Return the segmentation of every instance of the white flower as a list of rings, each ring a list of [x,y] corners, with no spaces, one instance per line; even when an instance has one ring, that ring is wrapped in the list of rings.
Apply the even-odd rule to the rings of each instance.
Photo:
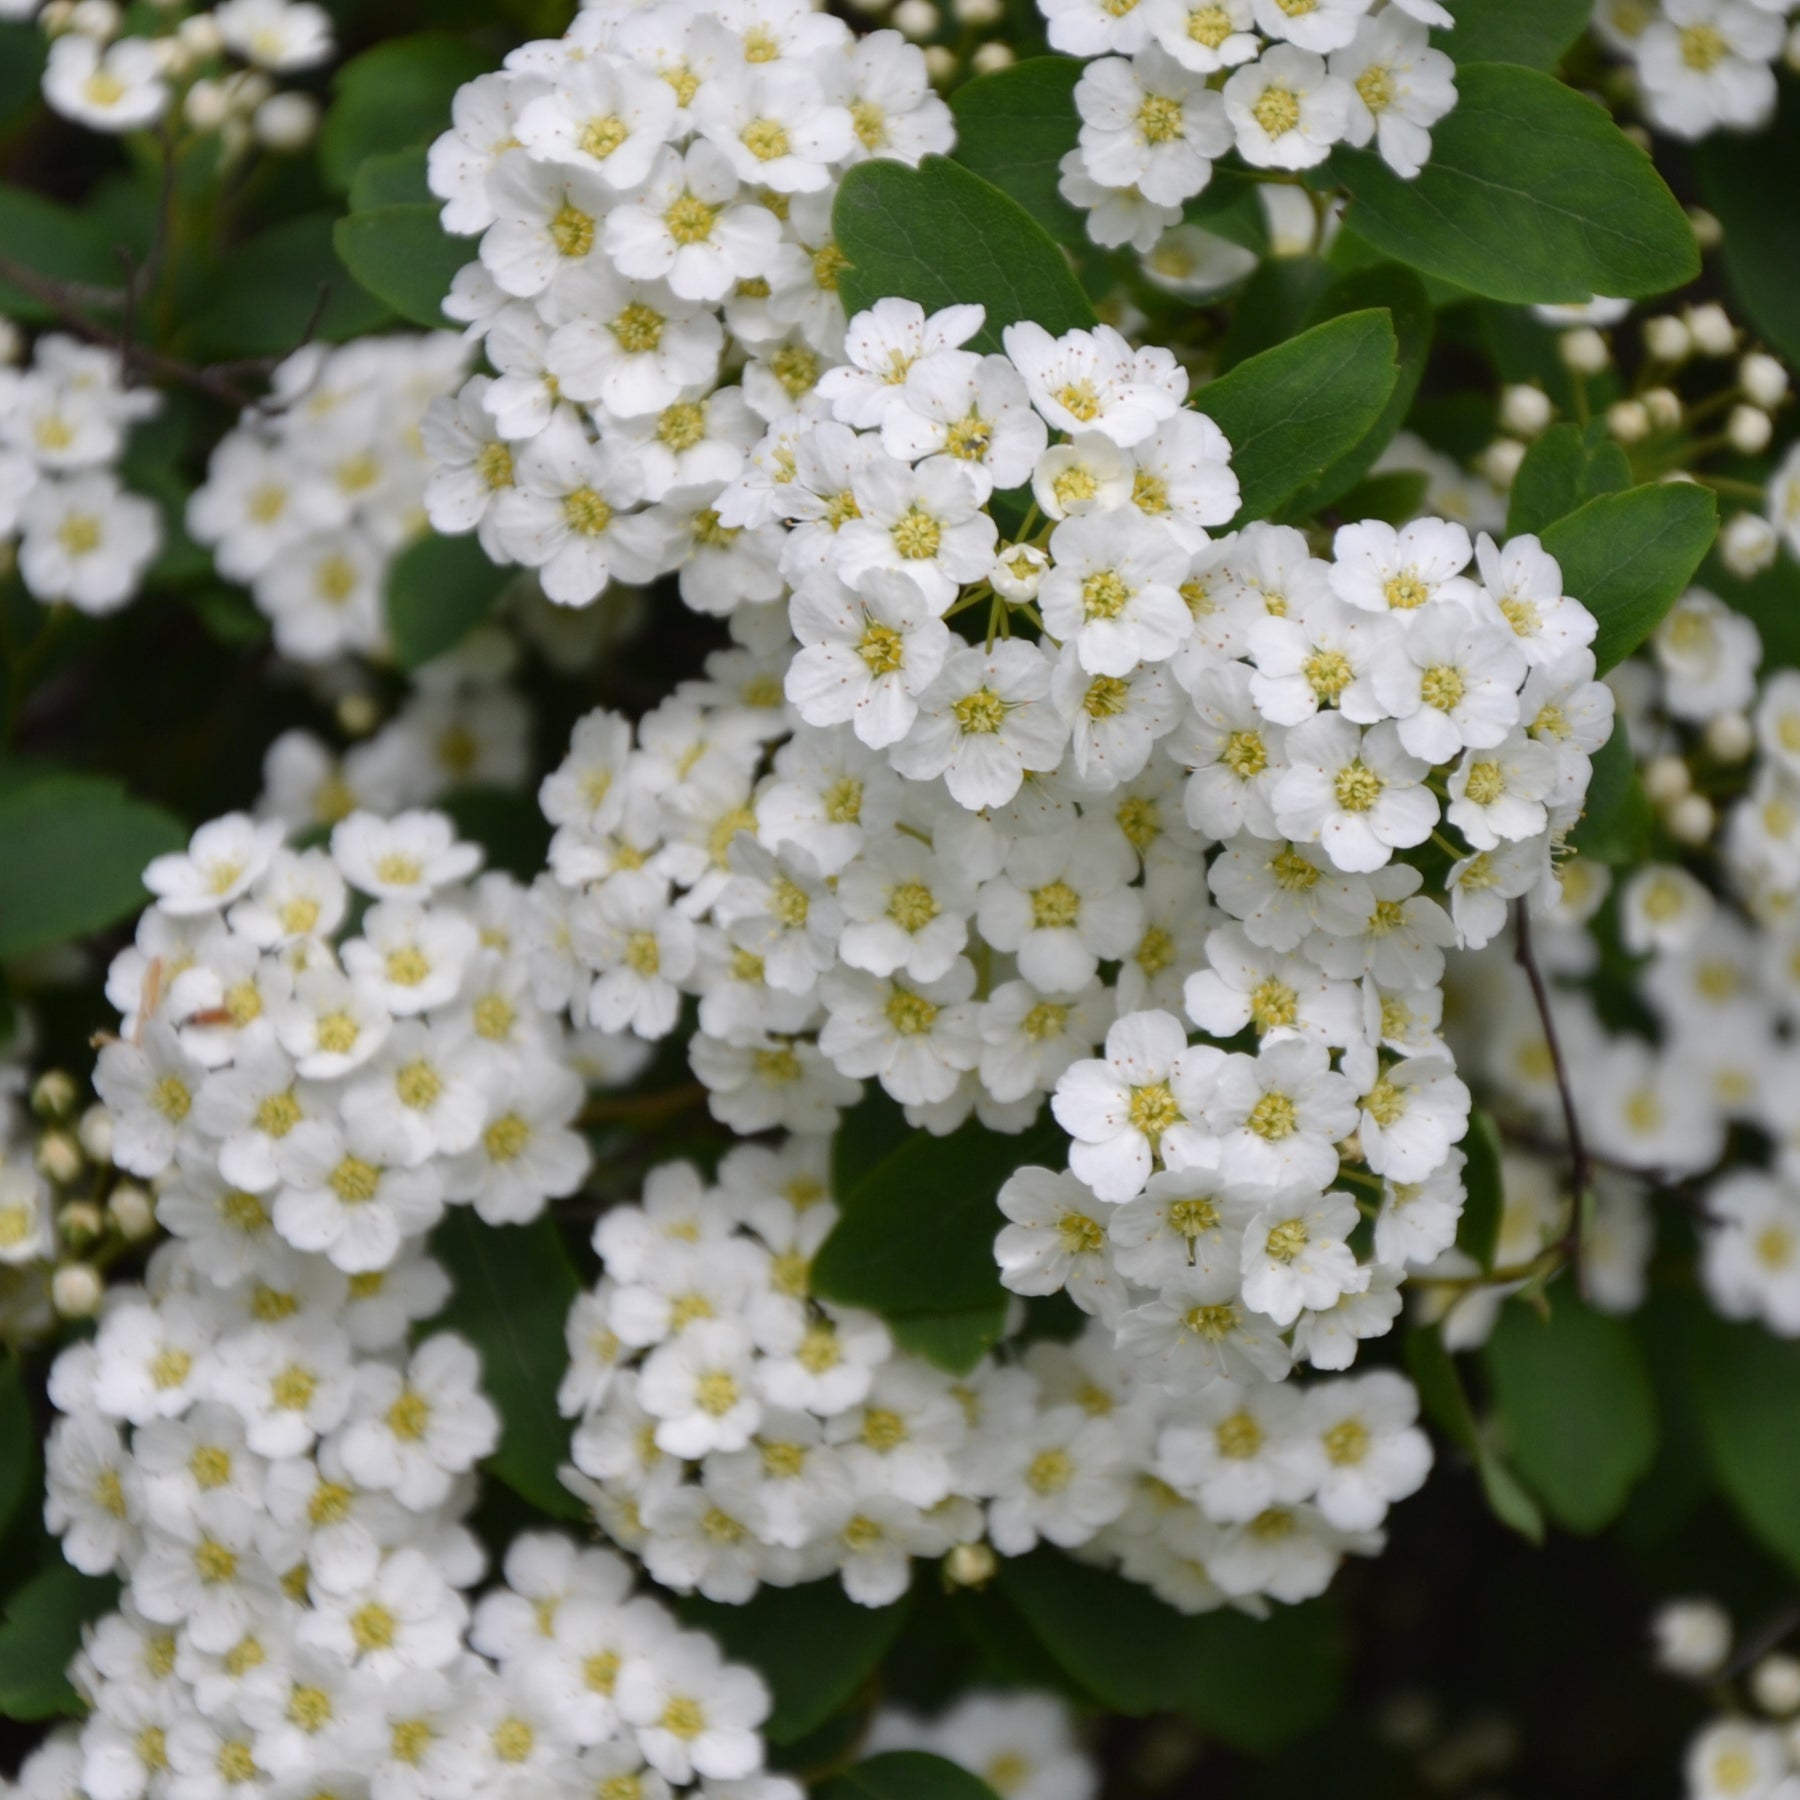
[[[854,588],[828,577],[807,582],[794,597],[790,609],[791,626],[802,647],[787,669],[786,694],[810,725],[850,724],[861,741],[873,748],[886,748],[905,737],[917,716],[918,698],[942,669],[954,641],[927,589],[904,573],[873,567],[861,575]]]
[[[959,955],[942,976],[930,981],[907,982],[896,976],[884,979],[843,967],[822,978],[819,992],[828,1014],[819,1036],[820,1051],[846,1075],[878,1078],[891,1097],[911,1106],[948,1099],[960,1074],[975,1067],[980,1054],[979,1015],[971,1000],[976,980],[972,965]]]
[[[1361,147],[1373,139],[1385,162],[1406,180],[1417,176],[1431,152],[1430,128],[1456,105],[1453,61],[1441,51],[1431,48],[1424,25],[1392,7],[1357,23],[1355,39],[1333,50],[1329,60],[1331,75],[1347,84],[1351,94],[1346,130],[1346,141]]]
[[[1104,1057],[1072,1063],[1057,1081],[1051,1106],[1057,1120],[1071,1136],[1070,1167],[1103,1201],[1124,1201],[1142,1191],[1157,1162],[1167,1159],[1177,1167],[1188,1153],[1204,1158],[1199,1118],[1205,1095],[1206,1057],[1218,1052],[1189,1052],[1185,1031],[1178,1020],[1166,1012],[1151,1011],[1121,1017],[1107,1033]]]
[[[165,115],[171,94],[154,42],[145,37],[128,37],[104,47],[91,37],[72,32],[53,41],[43,79],[44,96],[55,110],[78,124],[99,132],[120,133],[151,127]]]
[[[1193,620],[1177,589],[1186,572],[1188,556],[1171,532],[1130,508],[1069,518],[1058,525],[1049,540],[1053,566],[1041,585],[1039,603],[1046,627],[1055,636],[1074,645],[1083,668],[1094,674],[1124,677],[1141,662],[1165,661],[1187,639]]]
[[[1395,849],[1423,843],[1438,819],[1438,802],[1423,785],[1429,766],[1403,749],[1391,720],[1362,731],[1341,715],[1321,714],[1293,728],[1286,737],[1287,768],[1275,786],[1272,811],[1277,832],[1298,842],[1319,842],[1336,867],[1352,873],[1369,873],[1386,865]]]
[[[1334,1177],[1338,1164],[1334,1143],[1348,1135],[1357,1122],[1354,1088],[1345,1076],[1331,1069],[1329,1049],[1314,1040],[1290,1038],[1277,1042],[1265,1041],[1255,1057],[1237,1054],[1217,1058],[1202,1104],[1206,1129],[1220,1139],[1221,1168],[1234,1181],[1321,1186]]]
[[[588,1020],[604,1032],[629,1029],[643,1038],[661,1038],[674,1029],[680,984],[689,977],[696,961],[693,923],[670,905],[667,886],[647,870],[624,870],[578,898],[570,913],[572,942],[587,965],[598,972],[588,995]]]
[[[1165,742],[1166,754],[1190,772],[1184,793],[1184,809],[1189,825],[1213,838],[1225,840],[1244,832],[1269,839],[1280,835],[1271,803],[1288,773],[1287,730],[1266,720],[1252,696],[1253,673],[1241,663],[1227,662],[1205,669],[1191,685],[1192,713]]]
[[[633,200],[608,212],[598,234],[601,250],[623,274],[637,280],[664,278],[679,298],[710,303],[722,299],[734,282],[760,275],[775,250],[781,232],[773,213],[740,199],[739,179],[729,159],[711,142],[696,142],[684,153],[666,145],[659,152],[648,179]]]
[[[1247,1308],[1241,1301],[1238,1275],[1234,1269],[1196,1269],[1184,1271],[1163,1287],[1156,1300],[1127,1312],[1119,1322],[1118,1343],[1123,1352],[1143,1359],[1160,1382],[1171,1393],[1190,1393],[1225,1378],[1258,1384],[1283,1379],[1291,1365],[1290,1353],[1270,1320]]]
[[[1125,1510],[1130,1494],[1130,1474],[1117,1426],[1108,1419],[1090,1417],[1080,1406],[1062,1405],[1043,1410],[1024,1433],[1008,1438],[1004,1465],[994,1476],[995,1494],[988,1507],[988,1537],[1003,1555],[1024,1555],[1041,1540],[1070,1547],[1084,1544]]]
[[[1446,1058],[1425,1056],[1405,1059],[1377,1073],[1360,1098],[1362,1116],[1359,1134],[1368,1168],[1393,1182],[1420,1182],[1445,1163],[1453,1144],[1465,1134],[1472,1099]]]
[[[882,426],[888,414],[904,407],[905,384],[914,365],[934,363],[944,353],[965,343],[980,330],[986,315],[981,306],[952,306],[927,316],[918,303],[898,298],[885,298],[850,319],[844,335],[843,362],[822,374],[816,392],[831,404],[834,418],[864,430]],[[896,446],[893,454],[905,454]]]
[[[1341,527],[1334,538],[1330,580],[1335,591],[1347,603],[1376,613],[1394,613],[1404,625],[1437,599],[1465,599],[1473,594],[1473,586],[1463,575],[1472,554],[1468,531],[1459,524],[1437,519],[1421,519],[1398,529],[1378,521],[1366,521]]]
[[[752,66],[739,76],[717,78],[703,85],[694,105],[694,123],[705,138],[723,152],[740,180],[786,194],[825,189],[832,179],[830,166],[846,157],[855,138],[850,110],[827,102],[814,76],[801,68],[773,63]]]
[[[262,874],[286,835],[280,824],[258,824],[245,814],[233,814],[201,826],[192,837],[187,852],[155,857],[145,872],[144,883],[156,895],[163,910],[179,917],[217,912],[243,895]]]
[[[1448,779],[1446,816],[1472,846],[1483,851],[1538,838],[1547,829],[1547,803],[1555,797],[1558,772],[1557,754],[1546,745],[1516,731],[1490,748],[1467,750]]]
[[[1294,169],[1312,167],[1325,159],[1334,143],[1346,137],[1353,89],[1329,74],[1323,57],[1286,43],[1266,51],[1257,61],[1237,70],[1224,85],[1222,102],[1236,134],[1238,151],[1252,166]]]
[[[125,491],[111,473],[95,472],[60,480],[40,479],[21,505],[18,569],[32,595],[46,604],[65,600],[84,613],[102,617],[129,603],[162,544],[161,516],[151,501]],[[52,51],[87,40],[60,38]]]
[[[1158,1438],[1156,1467],[1163,1480],[1196,1500],[1210,1519],[1223,1524],[1252,1520],[1272,1505],[1294,1503],[1310,1497],[1317,1482],[1301,1432],[1302,1396],[1288,1387],[1269,1384],[1242,1385],[1228,1380],[1213,1384],[1183,1407]]]
[[[1032,407],[1022,379],[1006,357],[945,350],[913,361],[899,390],[899,404],[888,404],[881,418],[882,444],[889,454],[909,461],[943,453],[970,471],[983,495],[993,488],[1010,489],[1024,484],[1044,451],[1048,432]]]
[[[1561,569],[1533,534],[1511,538],[1500,546],[1484,531],[1476,540],[1477,561],[1487,597],[1513,631],[1528,663],[1534,666],[1560,661],[1569,651],[1590,646],[1598,630],[1598,622],[1580,603],[1563,594]]]
[[[413,1354],[404,1372],[374,1363],[359,1370],[351,1415],[340,1441],[346,1471],[367,1487],[391,1491],[401,1503],[416,1512],[438,1504],[448,1496],[453,1478],[493,1451],[499,1437],[499,1416],[479,1391],[480,1362],[472,1346],[452,1333],[439,1333],[426,1340]]]
[[[1329,1524],[1345,1532],[1367,1531],[1379,1526],[1392,1502],[1408,1497],[1422,1486],[1432,1462],[1430,1442],[1417,1426],[1418,1397],[1412,1385],[1396,1372],[1381,1370],[1350,1380],[1319,1384],[1305,1394],[1303,1415],[1308,1441],[1316,1457],[1316,1503]]]
[[[1526,675],[1526,659],[1508,634],[1455,605],[1437,605],[1422,611],[1374,663],[1371,683],[1384,710],[1398,720],[1399,741],[1408,752],[1431,764],[1447,762],[1462,748],[1489,748],[1501,742],[1519,719],[1518,690]]]
[[[353,813],[333,828],[330,850],[344,878],[361,891],[381,899],[421,897],[472,874],[483,858],[478,846],[456,840],[453,822],[443,813],[412,810],[384,820],[367,813]]]
[[[1107,1229],[1112,1206],[1096,1198],[1083,1183],[1071,1175],[1031,1166],[1014,1171],[999,1191],[998,1206],[1009,1221],[996,1238],[995,1253],[1004,1285],[1016,1293],[1043,1294],[1066,1290],[1080,1307],[1112,1323],[1126,1304],[1126,1288],[1112,1267]]]
[[[639,79],[627,66],[607,56],[564,62],[554,88],[525,102],[511,134],[535,160],[568,164],[594,173],[618,192],[632,190],[647,178],[658,151],[672,134],[677,106],[675,91],[667,82]]]
[[[1774,112],[1777,88],[1770,65],[1781,52],[1783,21],[1766,7],[1737,0],[1665,0],[1661,14],[1647,23],[1634,49],[1647,110],[1656,125],[1678,137],[1692,141],[1722,126],[1739,131],[1757,129]]]
[[[1154,204],[1179,204],[1202,191],[1210,180],[1213,159],[1228,153],[1234,138],[1222,104],[1201,75],[1189,71],[1159,46],[1151,45],[1131,59],[1109,58],[1088,64],[1077,86],[1074,101],[1083,120],[1079,142],[1088,174],[1107,187],[1135,189]]]
[[[1345,1240],[1359,1219],[1355,1203],[1341,1192],[1318,1193],[1305,1186],[1287,1189],[1273,1197],[1246,1226],[1241,1251],[1244,1302],[1283,1328],[1293,1324],[1302,1309],[1319,1310],[1331,1307],[1343,1293],[1356,1293],[1369,1282]]]
[[[1073,992],[1093,980],[1102,959],[1117,960],[1132,950],[1142,927],[1142,908],[1138,893],[1125,885],[1136,873],[1135,859],[1122,838],[1085,827],[1065,836],[1020,839],[1011,847],[1003,873],[981,888],[977,915],[982,936],[992,947],[1016,953],[1022,978],[1049,993]]]
[[[1124,448],[1140,442],[1179,409],[1186,392],[1186,376],[1153,377],[1141,366],[1125,339],[1104,324],[1091,331],[1073,330],[1057,337],[1030,321],[1008,325],[1003,335],[1006,352],[1024,379],[1034,405],[1051,426],[1072,433],[1098,432]]]
[[[998,528],[981,507],[982,489],[968,469],[951,456],[932,457],[912,468],[884,454],[877,454],[857,473],[852,484],[856,513],[838,531],[831,555],[838,574],[853,585],[868,571],[895,570],[916,582],[935,611],[943,613],[963,584],[984,577],[992,561]]]

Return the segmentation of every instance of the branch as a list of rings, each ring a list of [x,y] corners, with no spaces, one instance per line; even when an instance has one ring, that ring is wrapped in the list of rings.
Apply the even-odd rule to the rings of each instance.
[[[1551,1012],[1548,990],[1533,949],[1527,899],[1517,901],[1515,959],[1526,975],[1545,1035],[1558,1090],[1564,1121],[1573,1188],[1572,1217],[1562,1245],[1579,1288],[1582,1282],[1581,1251],[1583,1211],[1592,1183],[1593,1166],[1581,1129],[1568,1072]]]

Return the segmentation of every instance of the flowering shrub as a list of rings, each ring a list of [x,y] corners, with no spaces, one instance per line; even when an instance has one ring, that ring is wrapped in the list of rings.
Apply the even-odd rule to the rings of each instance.
[[[1800,1794],[1800,1610],[1767,1591],[1800,1576],[1791,1436],[1800,1347],[1800,448],[1786,410],[1799,337],[1786,174],[1800,152],[1782,0],[1037,0],[646,0],[634,5],[0,0],[0,1792],[8,1800],[670,1800],[1075,1800],[1181,1792]]]

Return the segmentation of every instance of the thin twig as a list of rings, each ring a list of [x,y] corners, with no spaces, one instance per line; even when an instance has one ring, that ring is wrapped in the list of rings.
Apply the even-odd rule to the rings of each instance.
[[[1556,1081],[1564,1121],[1573,1188],[1572,1216],[1562,1246],[1579,1288],[1582,1284],[1581,1243],[1584,1207],[1591,1186],[1593,1166],[1580,1125],[1567,1068],[1552,1015],[1548,990],[1533,949],[1527,899],[1517,901],[1515,959],[1526,975],[1541,1022]]]

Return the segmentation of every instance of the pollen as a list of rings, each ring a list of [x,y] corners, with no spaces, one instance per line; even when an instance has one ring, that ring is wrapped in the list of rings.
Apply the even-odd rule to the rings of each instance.
[[[1038,1452],[1026,1470],[1026,1484],[1037,1494],[1048,1497],[1065,1490],[1076,1473],[1074,1462],[1067,1452],[1058,1447]]]
[[[612,508],[604,498],[590,487],[583,486],[569,493],[563,498],[562,509],[566,523],[576,535],[589,538],[598,537],[608,529],[613,515]]]
[[[1490,806],[1496,803],[1506,791],[1504,770],[1500,764],[1490,759],[1474,763],[1469,769],[1465,790],[1468,798],[1477,805]]]
[[[1184,1119],[1180,1106],[1166,1082],[1153,1082],[1131,1089],[1128,1114],[1132,1126],[1146,1137],[1154,1147],[1166,1131]]]
[[[1309,1235],[1305,1222],[1298,1218],[1292,1218],[1274,1227],[1269,1231],[1265,1249],[1271,1259],[1284,1264],[1291,1263],[1309,1243]]]
[[[1250,110],[1255,121],[1269,138],[1278,138],[1295,129],[1300,122],[1301,110],[1298,96],[1291,90],[1276,86],[1266,88]]]
[[[1280,1142],[1298,1131],[1298,1115],[1293,1101],[1286,1095],[1276,1091],[1271,1091],[1264,1094],[1251,1109],[1246,1120],[1246,1125],[1249,1130],[1269,1142]]]
[[[569,258],[583,258],[590,254],[595,244],[596,226],[594,218],[573,205],[566,202],[549,221],[548,233],[559,255]]]
[[[909,934],[916,934],[939,916],[940,907],[931,889],[921,882],[912,881],[898,884],[889,896],[888,916]]]
[[[1134,591],[1116,570],[1102,570],[1089,575],[1082,582],[1082,596],[1085,617],[1090,620],[1110,620],[1119,617],[1132,598]]]
[[[910,561],[930,560],[938,555],[942,541],[942,525],[915,505],[899,518],[892,528],[891,536],[896,551],[902,559]]]
[[[779,121],[767,118],[759,118],[747,125],[740,135],[744,145],[758,161],[769,162],[790,155],[791,146],[787,131]]]
[[[1343,811],[1354,814],[1365,814],[1376,805],[1385,786],[1382,777],[1357,758],[1339,770],[1334,779],[1333,787],[1337,804]]]
[[[592,117],[586,122],[578,141],[581,151],[596,160],[604,161],[626,141],[630,134],[625,121],[615,114]]]
[[[1215,1429],[1215,1441],[1221,1455],[1232,1460],[1248,1460],[1256,1455],[1265,1441],[1265,1434],[1256,1419],[1246,1411],[1240,1410],[1220,1422]]]
[[[1423,672],[1420,685],[1421,698],[1426,706],[1447,712],[1452,710],[1465,698],[1466,684],[1460,671],[1449,665],[1434,665]]]
[[[1064,881],[1058,880],[1032,891],[1031,898],[1034,929],[1072,929],[1079,920],[1081,902],[1079,894]]]
[[[1000,697],[984,686],[956,700],[950,709],[964,735],[992,735],[1000,730],[1004,719],[1005,705]]]
[[[920,995],[901,987],[896,986],[885,1006],[885,1015],[894,1032],[901,1037],[915,1037],[930,1033],[940,1010],[936,1004]]]
[[[685,247],[704,242],[711,237],[718,215],[718,209],[687,191],[666,210],[664,222],[670,236],[677,245]]]
[[[644,303],[634,301],[626,306],[610,323],[609,329],[622,349],[631,355],[654,353],[660,346],[667,321],[663,315]]]
[[[1218,759],[1240,780],[1247,781],[1262,774],[1268,767],[1268,751],[1262,735],[1254,730],[1243,730],[1230,733]]]
[[[862,637],[856,648],[872,677],[878,678],[895,673],[904,666],[904,639],[901,633],[873,619],[866,621]]]
[[[1140,134],[1148,144],[1157,145],[1181,138],[1185,133],[1183,109],[1179,100],[1169,96],[1152,94],[1147,96],[1139,109],[1138,126]]]

